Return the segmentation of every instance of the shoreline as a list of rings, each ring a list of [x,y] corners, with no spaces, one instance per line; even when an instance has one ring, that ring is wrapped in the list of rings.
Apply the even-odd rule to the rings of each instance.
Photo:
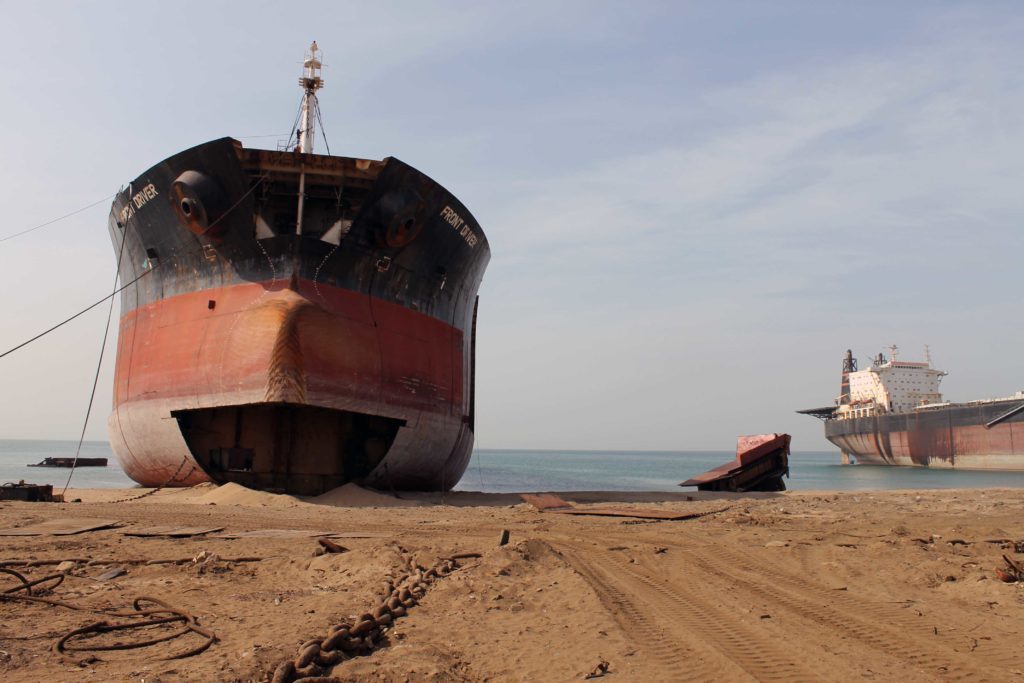
[[[998,494],[1020,496],[1024,495],[1024,490],[1017,487],[992,487],[880,489],[842,489],[790,490],[778,492],[746,492],[738,493],[689,490],[671,491],[589,490],[536,490],[513,492],[497,492],[462,490],[444,492],[400,492],[396,494],[348,485],[355,489],[370,494],[365,500],[354,499],[347,505],[342,498],[335,502],[316,502],[316,497],[292,496],[247,489],[255,494],[257,499],[263,496],[284,496],[304,504],[337,507],[396,507],[401,501],[423,505],[467,507],[523,504],[522,495],[553,495],[572,503],[588,504],[601,503],[661,503],[778,498],[787,499],[806,497],[897,495],[953,494],[986,496]],[[122,498],[141,496],[148,502],[169,502],[192,503],[205,494],[223,487],[212,484],[204,484],[193,487],[184,487],[156,489],[142,486],[110,488],[68,488],[65,502],[70,503],[76,498],[80,498],[82,503],[105,503]]]

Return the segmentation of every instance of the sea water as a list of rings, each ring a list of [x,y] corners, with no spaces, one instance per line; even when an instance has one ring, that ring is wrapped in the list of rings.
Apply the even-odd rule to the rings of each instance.
[[[732,451],[569,451],[476,449],[469,467],[455,489],[491,492],[601,490],[679,491],[678,483],[733,459]],[[838,451],[828,452],[794,452],[790,458],[790,478],[786,480],[788,490],[856,490],[1024,487],[1024,472],[986,472],[840,464]],[[73,457],[77,443],[73,441],[0,440],[0,483],[21,481],[63,487],[71,472],[64,468],[33,468],[27,464],[41,462],[45,457]],[[80,457],[108,457],[108,467],[85,467],[76,469],[71,478],[71,488],[98,488],[127,487],[136,485],[121,470],[107,442],[89,441],[83,443]]]
[[[470,465],[456,489],[500,492],[598,490],[680,491],[679,483],[734,459],[733,451],[543,451],[478,449],[473,455]],[[1024,472],[987,472],[862,465],[841,465],[839,451],[826,452],[793,452],[789,458],[790,476],[785,481],[788,490],[857,490],[1024,487]]]
[[[36,467],[28,466],[40,462],[47,457],[61,457],[74,458],[78,441],[16,440],[0,440],[0,483],[25,481],[34,484],[51,484],[58,490],[63,488],[71,473],[70,468]],[[120,469],[108,443],[104,441],[84,441],[79,456],[84,458],[107,457],[108,467],[83,467],[75,469],[71,479],[71,488],[114,488],[135,486],[134,482]]]

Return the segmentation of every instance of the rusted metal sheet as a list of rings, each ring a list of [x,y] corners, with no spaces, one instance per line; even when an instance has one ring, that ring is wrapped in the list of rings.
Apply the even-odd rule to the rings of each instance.
[[[140,528],[134,528],[123,531],[122,534],[127,536],[142,537],[158,537],[181,538],[203,535],[223,530],[224,527],[186,527],[170,525],[155,526]]]
[[[786,487],[781,477],[788,476],[788,462],[790,435],[773,433],[753,436],[742,436],[738,438],[736,456],[734,460],[681,483],[680,486],[697,486],[699,490],[726,491],[783,491]]]
[[[374,532],[339,532],[323,530],[266,529],[232,532],[212,535],[211,538],[228,539],[253,538],[309,538],[322,537],[355,539],[378,538],[391,538],[390,534]]]
[[[48,535],[59,536],[80,534],[86,532],[112,528],[119,524],[119,520],[112,520],[89,518],[63,518],[50,520],[15,528],[0,529],[0,536],[33,536]]]
[[[676,521],[697,518],[720,512],[725,509],[695,512],[685,512],[637,508],[603,507],[590,507],[584,508],[575,507],[567,509],[550,509],[546,512],[573,515],[583,515],[619,517]]]

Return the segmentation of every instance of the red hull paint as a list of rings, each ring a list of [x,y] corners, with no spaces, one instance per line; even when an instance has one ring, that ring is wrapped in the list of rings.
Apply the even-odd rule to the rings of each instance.
[[[298,279],[291,288],[280,282],[242,284],[170,297],[134,310],[121,317],[113,412],[110,419],[112,445],[128,475],[146,486],[162,485],[171,477],[177,485],[189,485],[210,479],[192,455],[171,412],[253,403],[285,403],[365,413],[405,421],[391,450],[381,464],[387,464],[387,479],[371,474],[370,481],[430,479],[418,469],[437,471],[446,458],[453,468],[468,457],[469,450],[463,416],[468,412],[467,349],[461,330],[410,308],[342,289]],[[421,448],[436,445],[431,463],[421,463],[403,446],[415,439]]]
[[[985,428],[985,418],[994,416],[1006,408],[992,410],[992,414],[974,417],[975,424],[955,424],[938,413],[928,416],[931,423],[925,425],[925,418],[911,415],[904,420],[902,429],[886,429],[883,423],[872,418],[858,418],[855,425],[840,431],[831,424],[827,425],[827,438],[844,452],[855,457],[858,462],[864,464],[912,466],[957,469],[1024,470],[1024,422],[1007,421]],[[836,421],[839,427],[847,427],[840,421]]]

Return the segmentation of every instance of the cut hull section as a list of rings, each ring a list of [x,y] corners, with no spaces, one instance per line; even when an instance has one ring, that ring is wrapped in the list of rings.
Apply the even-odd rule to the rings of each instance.
[[[193,458],[216,483],[234,482],[253,488],[282,490],[297,494],[315,495],[351,481],[364,481],[391,448],[399,428],[404,426],[404,421],[372,415],[301,405],[263,403],[259,404],[178,411],[173,412]]]

